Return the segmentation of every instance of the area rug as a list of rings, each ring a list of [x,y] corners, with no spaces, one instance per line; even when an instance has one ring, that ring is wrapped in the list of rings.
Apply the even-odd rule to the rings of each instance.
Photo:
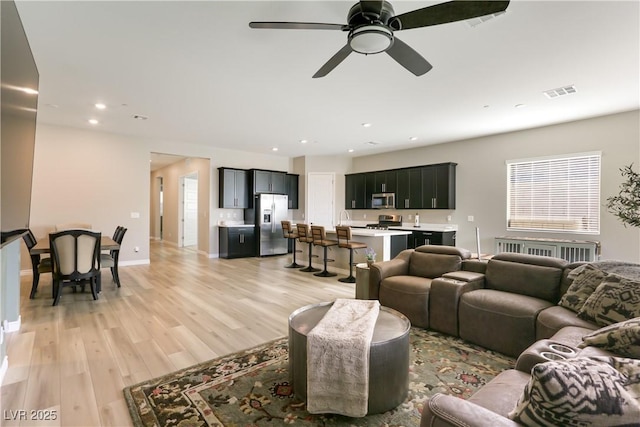
[[[298,425],[303,426],[418,426],[425,398],[439,392],[457,396],[466,399],[503,370],[513,368],[515,360],[505,356],[439,333],[412,327],[410,339],[410,380],[408,398],[398,407],[385,413],[359,418],[352,418],[336,415],[313,415],[306,412],[304,402],[296,398],[289,381],[287,339],[282,338],[251,349],[216,359],[125,388],[124,392],[134,426],[202,426],[221,427]]]

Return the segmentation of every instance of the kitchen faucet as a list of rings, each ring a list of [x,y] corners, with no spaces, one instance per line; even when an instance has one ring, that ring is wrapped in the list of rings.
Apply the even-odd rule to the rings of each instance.
[[[342,223],[342,214],[344,213],[347,221],[350,221],[350,218],[348,212],[345,210],[344,210],[340,212],[340,217],[339,219],[340,225],[344,225]]]

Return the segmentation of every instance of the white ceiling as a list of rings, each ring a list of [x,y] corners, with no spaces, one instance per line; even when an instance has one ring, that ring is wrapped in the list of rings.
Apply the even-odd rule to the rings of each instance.
[[[41,76],[38,118],[40,122],[160,139],[272,154],[275,146],[283,156],[350,154],[356,156],[517,130],[636,109],[640,107],[640,3],[636,1],[512,1],[506,13],[474,27],[462,22],[396,32],[396,36],[422,54],[435,68],[418,78],[384,54],[366,56],[353,53],[325,78],[312,79],[312,75],[346,43],[346,32],[314,30],[261,30],[248,28],[249,21],[304,21],[346,24],[347,12],[354,1],[254,1],[103,1],[16,1]],[[440,2],[421,1],[392,1],[396,15]],[[577,94],[551,99],[544,96],[543,91],[575,84]],[[99,112],[93,105],[97,102],[107,103],[108,109]],[[101,121],[97,126],[87,124],[90,117]],[[147,116],[147,120],[133,120],[135,114]]]

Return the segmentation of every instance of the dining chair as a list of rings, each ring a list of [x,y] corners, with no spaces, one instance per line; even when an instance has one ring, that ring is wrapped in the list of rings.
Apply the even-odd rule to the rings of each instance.
[[[110,268],[113,280],[117,283],[117,287],[121,287],[118,271],[118,263],[120,248],[110,250],[109,253],[101,253],[100,258],[100,262],[101,268]],[[127,230],[127,228],[121,226],[117,226],[115,231],[113,235],[113,240],[120,245]]]
[[[23,239],[29,251],[32,264],[32,286],[30,294],[30,299],[34,299],[36,294],[39,282],[40,274],[52,272],[52,259],[49,257],[43,257],[39,254],[31,254],[31,249],[36,245],[37,241],[33,233],[30,229],[26,229],[26,233],[23,235]]]
[[[31,249],[36,245],[37,241],[34,235],[30,229],[25,228],[23,229],[18,229],[7,232],[3,232],[3,240],[13,236],[21,236],[26,246],[30,256],[32,265],[32,288],[30,294],[30,299],[33,299],[37,290],[40,274],[51,272],[51,259],[47,257],[42,258],[40,254],[31,254]]]
[[[61,231],[69,229],[88,229],[88,230],[92,229],[92,225],[88,223],[76,222],[72,222],[70,223],[64,223],[56,224],[55,227],[55,231]]]
[[[71,229],[49,234],[52,263],[52,273],[54,297],[53,306],[58,305],[63,287],[89,284],[94,301],[98,299],[98,289],[100,277],[100,253],[101,233],[84,229]]]

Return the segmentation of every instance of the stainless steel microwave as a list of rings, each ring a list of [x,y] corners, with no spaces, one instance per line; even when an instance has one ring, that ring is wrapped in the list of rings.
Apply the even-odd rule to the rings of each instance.
[[[376,193],[372,195],[372,209],[380,209],[395,208],[395,193]]]

